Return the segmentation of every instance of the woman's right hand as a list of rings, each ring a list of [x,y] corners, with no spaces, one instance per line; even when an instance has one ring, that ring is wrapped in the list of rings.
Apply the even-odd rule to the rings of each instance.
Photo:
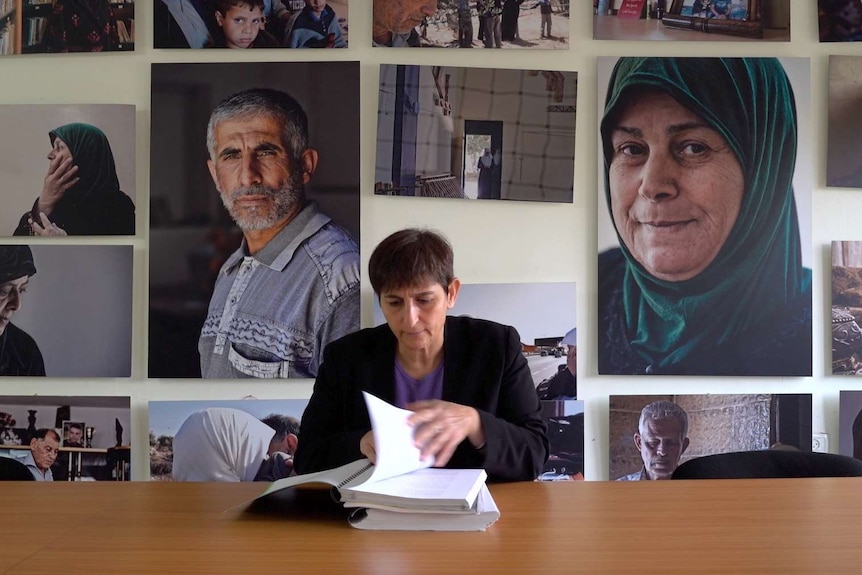
[[[38,212],[42,212],[49,215],[68,189],[75,185],[81,179],[77,176],[78,166],[72,164],[73,160],[70,156],[58,156],[50,161],[49,168],[44,180],[43,188],[39,196],[38,203]]]
[[[376,463],[376,452],[373,431],[369,431],[360,439],[360,452],[369,459],[371,463]]]

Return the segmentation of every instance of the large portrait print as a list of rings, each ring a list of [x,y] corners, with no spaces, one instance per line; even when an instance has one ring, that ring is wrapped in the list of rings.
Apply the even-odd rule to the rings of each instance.
[[[355,62],[302,63],[154,64],[152,70],[149,314],[149,377],[257,378],[315,378],[325,344],[359,328],[359,65]]]
[[[400,65],[383,64],[380,69],[375,180],[375,193],[380,195],[485,200],[521,200],[571,203],[573,196],[577,78],[576,72]]]
[[[810,376],[812,372],[811,230],[811,145],[808,59],[624,57],[624,58],[599,58],[600,177],[598,193],[598,370],[599,374],[640,375]]]
[[[131,372],[133,250],[131,246],[90,245],[0,245],[0,376],[45,376],[55,378],[78,377],[129,377]]]
[[[135,106],[104,104],[96,105],[0,105],[0,131],[16,136],[0,140],[0,193],[4,208],[0,213],[0,236],[95,236],[135,234]]]
[[[348,0],[154,0],[153,36],[155,48],[199,49],[206,48],[239,49],[262,48],[346,48],[348,44]]]
[[[717,454],[774,449],[808,452],[812,451],[812,394],[709,394],[705,395],[611,395],[609,403],[609,479],[620,481],[671,480],[677,467],[692,459]]]

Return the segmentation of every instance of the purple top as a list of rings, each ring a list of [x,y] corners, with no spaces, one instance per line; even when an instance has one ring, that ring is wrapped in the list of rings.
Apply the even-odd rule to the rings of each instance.
[[[420,379],[414,379],[406,373],[400,364],[396,359],[395,364],[395,405],[400,408],[405,408],[407,404],[418,400],[441,399],[443,387],[443,362],[432,372]]]

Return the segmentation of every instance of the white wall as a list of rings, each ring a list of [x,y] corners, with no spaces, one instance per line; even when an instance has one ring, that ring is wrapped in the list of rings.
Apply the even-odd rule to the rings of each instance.
[[[350,49],[334,53],[325,51],[178,52],[152,49],[150,3],[139,3],[137,50],[134,54],[23,56],[0,58],[0,103],[128,103],[137,105],[137,183],[139,235],[133,241],[135,248],[135,290],[133,378],[109,380],[2,380],[1,394],[129,395],[132,399],[132,423],[136,446],[133,464],[133,479],[146,479],[147,400],[175,399],[239,399],[249,394],[262,398],[305,398],[311,393],[312,381],[245,381],[241,383],[146,379],[146,319],[149,119],[149,64],[155,62],[361,59],[361,246],[364,264],[375,244],[395,230],[412,225],[432,226],[446,234],[456,248],[456,272],[465,283],[576,282],[579,343],[579,399],[586,399],[586,479],[607,479],[608,396],[612,394],[769,393],[813,393],[814,432],[829,432],[831,450],[837,453],[839,389],[862,389],[862,380],[829,376],[829,252],[831,239],[862,240],[862,193],[825,188],[828,54],[858,54],[858,45],[818,44],[816,1],[791,0],[791,43],[723,42],[664,43],[592,41],[592,3],[581,0],[572,3],[570,51],[398,50],[370,48],[371,12],[367,2],[357,2],[350,15]],[[811,58],[810,154],[801,160],[810,162],[813,185],[811,249],[814,278],[814,376],[809,378],[744,378],[686,377],[660,378],[597,376],[594,336],[596,329],[596,215],[599,196],[597,130],[597,57],[602,55],[773,56]],[[415,198],[374,197],[373,193],[379,63],[448,64],[456,58],[459,66],[559,69],[579,71],[574,204],[528,202],[445,202]],[[372,325],[372,295],[369,283],[363,279],[363,326]],[[554,257],[536,248],[554,245]]]

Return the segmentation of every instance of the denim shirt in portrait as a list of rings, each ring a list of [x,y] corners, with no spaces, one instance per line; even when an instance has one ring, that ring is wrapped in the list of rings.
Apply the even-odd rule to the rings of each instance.
[[[219,273],[199,341],[202,378],[225,379],[249,377],[264,378],[312,378],[316,376],[325,344],[359,329],[359,254],[357,244],[311,202],[255,256],[249,255],[246,241],[228,258]]]

